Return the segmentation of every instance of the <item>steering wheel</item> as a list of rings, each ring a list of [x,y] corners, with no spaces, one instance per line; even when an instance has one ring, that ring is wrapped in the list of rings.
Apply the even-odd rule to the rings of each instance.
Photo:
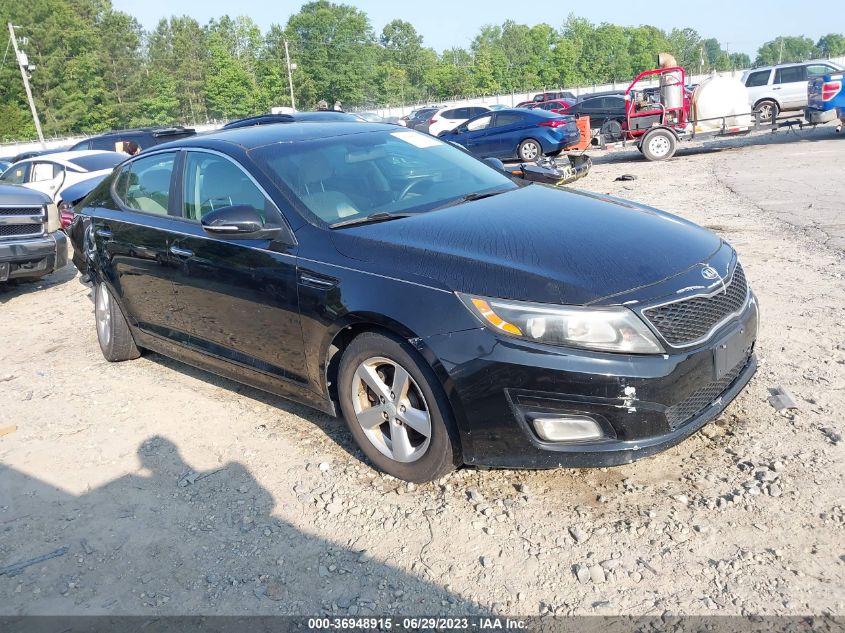
[[[404,200],[407,195],[418,185],[425,182],[432,181],[434,177],[428,176],[423,176],[413,180],[405,186],[398,196],[396,200],[399,201]]]

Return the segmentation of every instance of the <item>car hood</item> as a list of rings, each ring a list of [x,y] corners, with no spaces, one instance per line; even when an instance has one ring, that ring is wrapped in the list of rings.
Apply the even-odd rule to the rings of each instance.
[[[21,185],[14,185],[0,184],[0,205],[9,206],[21,205],[22,206],[47,204],[53,200],[49,196],[39,191],[30,189]]]
[[[595,302],[639,288],[652,286],[706,261],[720,249],[723,243],[715,234],[676,216],[615,198],[559,189],[536,184],[491,197],[402,219],[332,231],[335,248],[347,258],[370,262],[380,271],[400,278],[404,275],[427,278],[449,290],[519,300],[580,305]]]

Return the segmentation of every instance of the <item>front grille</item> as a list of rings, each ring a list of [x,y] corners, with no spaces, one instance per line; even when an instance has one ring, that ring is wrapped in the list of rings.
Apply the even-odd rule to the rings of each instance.
[[[674,430],[691,420],[705,409],[730,387],[739,376],[748,364],[750,357],[750,352],[741,362],[723,377],[693,392],[683,401],[668,408],[665,413],[670,428]]]
[[[20,224],[16,225],[0,225],[0,238],[5,237],[32,235],[40,235],[42,232],[42,224]]]
[[[649,320],[668,343],[674,346],[683,346],[700,340],[707,336],[715,326],[731,314],[739,311],[745,303],[748,295],[748,286],[742,267],[737,263],[732,279],[726,286],[726,290],[709,297],[696,297],[645,310],[643,314]]]
[[[40,216],[43,212],[43,208],[39,206],[37,207],[0,207],[0,216]]]

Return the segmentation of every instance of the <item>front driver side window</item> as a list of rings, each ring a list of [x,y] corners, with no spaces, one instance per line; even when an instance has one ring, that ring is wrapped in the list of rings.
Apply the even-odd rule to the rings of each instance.
[[[486,129],[490,124],[492,120],[492,115],[488,115],[486,116],[480,117],[469,122],[466,125],[468,131],[476,131]]]
[[[170,184],[175,161],[175,153],[165,153],[145,157],[127,164],[120,172],[115,182],[114,189],[115,194],[122,204],[131,209],[165,216],[168,212],[170,199]]]
[[[218,155],[202,152],[192,151],[187,154],[184,172],[184,188],[183,192],[184,208],[184,217],[198,221],[207,213],[224,207],[245,205],[256,209],[268,224],[278,225],[279,218],[274,206],[244,171],[230,160]]]

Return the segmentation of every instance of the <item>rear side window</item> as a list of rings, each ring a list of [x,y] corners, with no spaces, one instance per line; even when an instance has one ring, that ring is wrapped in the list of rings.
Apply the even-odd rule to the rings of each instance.
[[[114,192],[120,202],[125,206],[131,209],[161,215],[167,215],[170,201],[170,186],[175,160],[175,153],[166,153],[142,158],[124,166],[115,181]]]
[[[110,136],[106,137],[94,138],[89,141],[90,145],[89,149],[97,150],[116,151],[116,147],[122,143],[115,137]]]
[[[91,140],[86,140],[78,143],[72,146],[68,151],[72,151],[87,150],[91,149]]]
[[[581,106],[583,110],[588,111],[594,110],[598,109],[602,107],[602,98],[594,98],[586,99],[583,101]]]
[[[756,87],[763,86],[767,85],[771,72],[770,70],[766,70],[762,71],[752,72],[747,78],[745,83],[746,87]]]
[[[461,107],[457,109],[453,109],[444,111],[440,116],[447,119],[452,119],[465,118],[458,115],[459,111],[463,110]]]
[[[777,69],[775,75],[774,83],[779,84],[806,81],[806,66],[792,66],[794,67],[789,67]]]
[[[279,215],[274,206],[243,170],[231,161],[218,155],[193,151],[188,153],[184,170],[184,217],[198,221],[209,212],[225,207],[245,205],[256,209],[269,224],[277,225],[280,220]]]
[[[478,116],[484,113],[490,111],[486,108],[478,107],[471,107],[468,109],[469,113],[468,117],[473,117]]]
[[[495,127],[503,127],[520,123],[525,119],[525,115],[518,113],[512,113],[509,112],[505,113],[501,113],[496,115]]]

